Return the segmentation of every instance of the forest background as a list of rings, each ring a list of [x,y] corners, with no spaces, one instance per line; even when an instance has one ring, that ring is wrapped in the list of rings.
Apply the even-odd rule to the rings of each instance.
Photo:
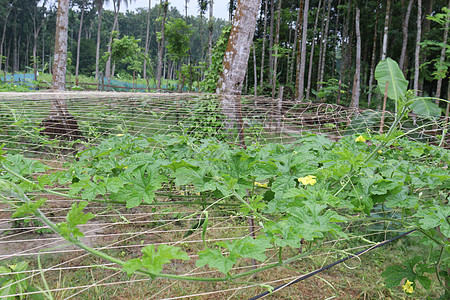
[[[370,1],[340,0],[262,0],[243,92],[275,96],[280,86],[285,86],[285,98],[314,100],[351,106],[377,108],[381,106],[381,94],[375,89],[374,72],[377,61],[390,57],[397,61],[413,89],[422,96],[448,97],[448,71],[450,51],[447,41],[450,1],[438,0],[374,0]],[[197,16],[190,16],[170,6],[168,1],[149,1],[148,6],[134,11],[126,10],[131,0],[71,0],[70,4],[67,72],[71,74],[100,77],[130,79],[134,75],[156,81],[159,77],[187,82],[194,86],[196,82],[203,82],[201,90],[214,92],[217,76],[210,73],[219,72],[225,50],[229,21],[213,18],[214,0],[198,0],[199,11]],[[0,71],[7,73],[27,72],[52,73],[57,3],[50,1],[0,0]],[[108,68],[109,53],[114,53],[114,43],[135,51],[120,56]],[[233,18],[237,0],[228,2],[229,20]],[[163,46],[162,60],[158,56],[161,41]],[[116,11],[104,10],[105,4],[113,7]],[[158,61],[163,71],[158,74]],[[186,8],[194,4],[186,0]],[[165,38],[161,36],[164,22]]]

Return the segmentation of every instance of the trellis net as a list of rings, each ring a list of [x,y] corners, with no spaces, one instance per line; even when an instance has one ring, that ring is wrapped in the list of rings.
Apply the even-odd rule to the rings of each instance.
[[[182,94],[84,93],[37,93],[0,95],[0,139],[7,154],[14,156],[13,164],[28,167],[24,157],[43,162],[52,169],[41,169],[42,173],[68,169],[67,164],[79,160],[79,155],[110,137],[126,137],[166,138],[189,137],[197,141],[215,138],[225,141],[233,147],[243,147],[238,134],[225,129],[219,101],[216,95]],[[17,266],[26,261],[28,265],[17,272],[16,284],[23,283],[25,288],[11,296],[38,295],[44,290],[57,299],[127,299],[135,298],[158,299],[179,299],[193,297],[204,299],[246,298],[265,290],[261,284],[275,286],[297,278],[299,274],[294,270],[268,270],[245,278],[254,284],[241,285],[233,280],[226,283],[172,281],[168,279],[151,280],[135,275],[129,277],[113,263],[102,260],[67,242],[39,220],[28,216],[12,217],[13,210],[8,204],[0,204],[0,265]],[[185,276],[218,277],[216,270],[196,266],[196,252],[202,245],[241,239],[259,232],[262,228],[250,218],[239,213],[239,206],[230,201],[223,201],[209,211],[207,236],[202,238],[202,229],[191,228],[201,220],[200,212],[217,200],[213,195],[200,195],[189,184],[181,189],[166,183],[156,193],[156,200],[152,205],[129,208],[104,198],[90,203],[87,210],[97,216],[79,227],[84,234],[82,241],[92,247],[125,259],[137,257],[144,246],[166,244],[181,247],[191,256],[190,262],[172,262],[163,270]],[[322,135],[335,142],[348,135],[385,133],[395,118],[391,112],[352,109],[330,104],[305,102],[299,103],[283,99],[244,96],[242,100],[241,113],[245,145],[277,143],[281,145],[295,143],[301,136]],[[305,259],[324,264],[360,249],[365,249],[398,229],[382,222],[365,220],[346,223],[345,232],[359,232],[347,239],[328,237],[323,240],[321,251],[309,251],[296,266],[307,273],[315,269]],[[446,147],[450,145],[450,137],[446,131],[447,119],[411,115],[398,127],[411,139]],[[36,190],[29,195],[49,199],[41,209],[47,218],[56,223],[63,222],[72,204],[81,201],[75,197],[71,199]],[[326,293],[342,295],[356,293],[350,289],[338,291],[327,282],[331,278],[326,275],[301,288],[305,300],[309,297],[309,289],[314,287]],[[244,260],[233,266],[232,272],[243,272],[276,263],[278,259],[277,251],[272,249],[264,261]],[[66,101],[68,114],[51,120],[52,104],[56,101]],[[280,292],[276,297],[296,297],[291,288]],[[70,182],[59,186],[57,191],[66,192]],[[297,251],[310,246],[299,244]],[[170,143],[165,143],[166,150],[171,151]],[[392,218],[400,212],[391,211]]]

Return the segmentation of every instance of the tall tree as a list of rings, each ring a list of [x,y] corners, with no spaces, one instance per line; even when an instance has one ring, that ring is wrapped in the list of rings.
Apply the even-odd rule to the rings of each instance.
[[[264,78],[264,70],[265,54],[265,50],[266,34],[267,26],[268,6],[268,0],[264,0],[265,5],[264,14],[263,25],[262,46],[261,62],[260,79],[260,84],[261,88],[263,86]]]
[[[37,5],[33,5],[33,11],[29,11],[30,16],[33,22],[33,36],[34,40],[33,45],[33,68],[35,76],[35,80],[37,80],[38,67],[37,54],[37,46],[39,34],[43,25],[45,21],[45,17],[44,16],[40,22],[39,23],[38,17],[39,19],[38,9]],[[46,1],[42,2],[42,6],[43,10],[46,3]]]
[[[226,127],[232,129],[236,121],[239,121],[241,130],[242,125],[240,115],[240,97],[247,68],[250,51],[255,29],[260,0],[238,0],[237,9],[233,19],[231,32],[227,45],[223,63],[223,71],[219,79],[218,88],[218,92],[223,93],[222,102],[222,109],[227,118]],[[243,137],[240,135],[241,142],[243,143]]]
[[[80,15],[80,22],[78,34],[77,47],[76,67],[75,69],[76,85],[78,85],[79,66],[80,58],[80,51],[81,39],[83,23],[85,10],[87,8],[88,2],[87,0],[81,0],[77,3],[81,12]]]
[[[303,24],[304,8],[304,1],[306,0],[301,0],[298,15],[298,19],[297,25],[298,29],[297,36],[297,41],[294,46],[295,50],[296,58],[295,63],[296,69],[295,67],[296,72],[295,83],[296,88],[295,91],[295,97],[298,98],[299,93],[298,86],[298,82],[300,74],[299,75],[300,70],[298,66],[299,66],[301,57],[300,58],[301,52],[301,42],[302,30],[303,26],[299,24]]]
[[[388,38],[389,26],[390,18],[390,14],[391,0],[387,0],[386,12],[385,19],[383,35],[383,39],[382,50],[381,60],[385,60],[387,56]]]
[[[370,71],[369,79],[368,100],[368,107],[370,107],[373,93],[372,90],[374,79],[375,66],[377,54],[376,53],[377,44],[377,40],[379,12],[379,0],[377,0],[376,7],[376,12],[375,21],[374,32],[372,48],[371,64]]]
[[[321,56],[320,58],[318,78],[318,86],[317,90],[319,91],[322,87],[322,83],[324,80],[324,74],[325,66],[326,54],[328,39],[328,33],[329,23],[331,8],[331,0],[329,0],[328,3],[324,33],[323,37],[321,41],[321,46],[322,50],[319,55]]]
[[[279,46],[280,30],[281,12],[281,8],[282,0],[278,0],[277,19],[276,31],[275,38],[274,60],[273,64],[272,83],[272,98],[274,98],[275,94],[277,79],[277,73],[278,53]]]
[[[420,61],[420,46],[421,40],[422,18],[422,0],[418,0],[417,19],[417,30],[416,35],[415,56],[415,64],[414,79],[414,83],[413,87],[415,96],[419,95],[419,83]]]
[[[302,32],[301,53],[301,57],[299,69],[298,90],[298,96],[297,101],[303,101],[304,91],[304,83],[305,79],[304,79],[306,63],[306,51],[307,29],[308,24],[309,4],[309,0],[305,0],[304,6],[303,25]]]
[[[151,4],[151,0],[149,0],[148,6],[147,19],[146,36],[145,45],[144,54],[143,73],[144,78],[147,79],[147,63],[149,43],[150,24],[150,18]]]
[[[8,23],[8,18],[10,14],[13,7],[14,7],[14,2],[17,0],[12,0],[12,2],[7,4],[9,5],[8,6],[6,10],[6,13],[3,19],[4,24],[3,27],[3,31],[2,38],[0,44],[0,71],[2,70],[3,58],[3,47],[6,36],[6,31]]]
[[[96,55],[95,72],[95,76],[96,80],[98,80],[100,76],[99,75],[99,70],[100,52],[101,32],[102,11],[103,10],[104,0],[96,0],[96,2],[98,13],[98,18],[97,37]]]
[[[310,54],[309,63],[308,76],[306,92],[306,100],[308,100],[309,102],[310,97],[310,93],[312,77],[312,68],[314,56],[314,52],[315,44],[317,29],[318,20],[322,1],[320,0],[319,1],[315,19],[313,32],[313,36]]]
[[[159,91],[161,88],[161,80],[163,61],[164,45],[165,31],[165,27],[167,11],[169,3],[168,0],[161,0],[160,4],[160,8],[162,12],[161,29],[159,39],[158,54],[158,58],[157,79],[157,90]]]
[[[209,0],[209,17],[208,30],[209,34],[208,39],[209,37],[208,48],[208,68],[211,64],[212,57],[213,37],[213,8],[214,2],[213,0]]]
[[[407,48],[408,36],[408,29],[409,21],[413,3],[414,3],[414,0],[409,0],[409,3],[402,24],[402,28],[403,40],[402,45],[401,54],[399,62],[399,66],[403,73],[406,73],[404,68],[405,64],[406,52]]]
[[[356,66],[353,83],[351,107],[359,108],[360,87],[361,73],[361,44],[360,21],[360,11],[359,7],[356,7],[355,26],[357,43],[356,50],[356,62],[355,66]]]
[[[54,58],[53,73],[52,88],[55,90],[65,90],[66,76],[67,54],[68,27],[69,17],[69,4],[70,0],[59,0],[58,5],[56,25],[55,42]]]

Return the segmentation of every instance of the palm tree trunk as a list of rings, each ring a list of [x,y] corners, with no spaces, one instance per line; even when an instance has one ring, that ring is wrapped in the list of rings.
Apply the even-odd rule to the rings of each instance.
[[[4,18],[4,22],[2,38],[0,44],[0,73],[2,69],[3,59],[3,47],[6,35],[6,31],[8,22],[8,18],[11,11],[14,6],[14,2],[16,1],[13,1],[11,5],[8,8],[6,12],[6,14]],[[6,70],[6,65],[5,68]]]
[[[297,99],[299,96],[298,83],[300,74],[300,68],[299,68],[301,57],[301,45],[300,38],[302,35],[302,25],[299,24],[303,24],[304,8],[304,1],[306,0],[301,0],[299,10],[299,17],[298,19],[299,21],[297,25],[298,26],[297,41],[296,46],[295,44],[296,52],[296,56],[295,65],[296,75],[295,80],[296,80],[295,84],[296,88],[295,91],[295,98]]]
[[[146,80],[147,78],[147,61],[149,42],[149,38],[150,20],[150,14],[151,4],[151,0],[149,0],[148,9],[147,20],[146,37],[144,53],[145,59],[144,57],[143,71],[143,75]]]
[[[209,22],[208,26],[209,34],[208,53],[208,68],[211,64],[212,60],[212,51],[213,43],[212,39],[213,35],[213,6],[214,2],[213,0],[209,0]]]
[[[264,78],[264,72],[265,52],[265,45],[266,39],[267,25],[268,5],[268,0],[265,0],[264,20],[263,30],[262,43],[261,65],[260,76],[260,84],[261,88],[263,86]]]
[[[414,92],[415,96],[418,96],[419,92],[419,75],[420,69],[419,71],[420,65],[420,48],[422,24],[421,25],[422,13],[422,0],[418,0],[417,22],[417,32],[416,36],[415,55],[415,62],[414,83]]]
[[[325,62],[327,49],[328,32],[330,15],[331,7],[331,0],[329,0],[328,4],[326,21],[322,43],[321,62],[319,66],[320,67],[319,71],[318,82],[318,87],[317,91],[319,91],[322,87],[322,83],[324,79]]]
[[[371,66],[370,71],[369,82],[368,103],[368,108],[370,108],[373,93],[372,92],[372,88],[373,84],[375,67],[376,57],[376,49],[377,37],[378,29],[377,31],[378,26],[379,12],[379,0],[377,1],[376,12],[375,23],[374,32],[374,36],[372,48]]]
[[[167,0],[164,1],[164,4],[162,0],[161,0],[161,4],[163,13],[161,28],[161,38],[159,44],[158,60],[157,81],[157,90],[159,91],[161,88],[161,77],[163,61],[164,46],[164,42],[165,24],[168,6],[169,4]]]
[[[111,32],[116,31],[118,27],[118,15],[120,8],[120,0],[113,0],[114,10],[114,17],[113,26]],[[109,85],[109,80],[111,77],[111,57],[110,55],[106,63],[105,70],[105,77],[108,78],[108,83]],[[109,40],[108,49],[108,53],[111,53],[111,49],[113,40],[113,36],[111,35]]]
[[[304,91],[304,81],[306,62],[306,50],[307,30],[308,20],[309,4],[309,0],[305,0],[304,8],[303,23],[302,33],[301,52],[300,68],[299,72],[298,87],[298,96],[297,101],[303,101]]]
[[[82,30],[84,14],[85,8],[83,3],[81,7],[80,25],[79,28],[77,46],[77,55],[76,64],[75,75],[76,85],[78,85],[79,64],[80,54],[80,46]]]
[[[276,97],[275,96],[275,94],[277,79],[277,73],[278,53],[279,39],[280,31],[281,9],[282,0],[278,0],[278,5],[277,14],[278,12],[277,19],[276,29],[275,38],[275,45],[276,47],[274,53],[273,69],[272,80],[272,98]]]
[[[402,25],[403,41],[402,45],[401,54],[399,62],[399,66],[405,75],[406,71],[404,67],[405,65],[406,52],[407,48],[408,34],[408,28],[410,16],[411,11],[414,0],[410,0],[405,15]]]
[[[381,60],[385,60],[387,56],[388,36],[389,28],[390,12],[391,0],[387,0],[386,14],[385,18],[384,31],[383,38],[382,51]]]
[[[315,19],[314,27],[313,32],[313,37],[312,41],[311,50],[309,61],[309,65],[308,76],[306,94],[306,100],[310,101],[310,93],[312,77],[312,68],[314,56],[315,40],[317,29],[318,19],[321,7],[321,0],[319,0],[319,2]]]
[[[355,26],[357,43],[356,52],[356,69],[355,71],[352,95],[352,99],[350,107],[360,108],[359,107],[360,88],[361,66],[361,45],[360,22],[360,10],[358,6],[356,9]]]
[[[105,0],[97,0],[98,19],[97,36],[96,58],[96,64],[95,79],[96,79],[98,83],[98,88],[99,86],[99,71],[100,51],[101,31],[101,17],[103,6],[103,1]]]

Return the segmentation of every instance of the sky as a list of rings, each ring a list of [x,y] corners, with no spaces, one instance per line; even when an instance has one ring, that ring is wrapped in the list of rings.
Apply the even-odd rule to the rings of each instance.
[[[228,21],[228,0],[215,0],[213,6],[213,13],[215,18],[220,18]],[[128,8],[124,8],[121,4],[121,11],[125,11],[126,9],[133,10],[140,7],[148,7],[149,0],[131,0],[132,3],[128,5]],[[183,16],[185,13],[185,0],[169,0],[170,6],[176,7]],[[198,15],[199,9],[197,0],[189,0],[188,7],[188,15]],[[152,7],[160,3],[160,0],[152,0],[151,3]],[[104,8],[113,10],[112,0],[109,4]],[[209,10],[205,13],[209,16]]]

